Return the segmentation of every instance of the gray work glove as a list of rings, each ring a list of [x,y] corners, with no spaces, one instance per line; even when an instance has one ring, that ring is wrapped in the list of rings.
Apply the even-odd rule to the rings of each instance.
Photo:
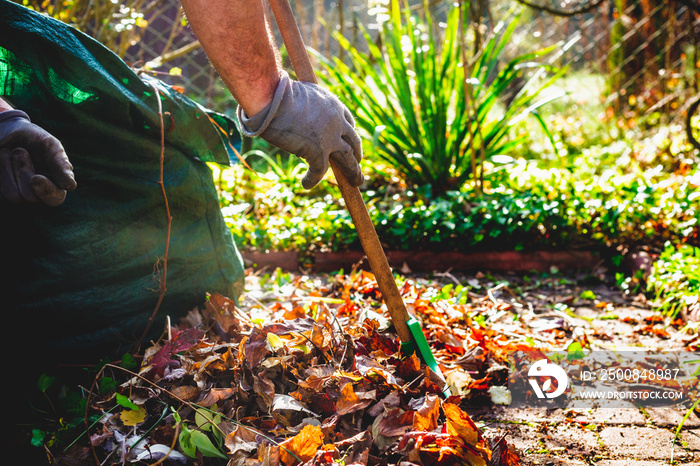
[[[251,137],[258,136],[281,149],[305,159],[309,167],[302,180],[302,186],[306,189],[310,189],[319,183],[329,167],[329,158],[335,161],[351,185],[358,186],[363,185],[364,179],[359,163],[362,157],[361,139],[355,131],[354,120],[350,112],[334,95],[324,88],[315,84],[292,80],[284,72],[270,105],[253,117],[248,117],[239,105],[238,116],[244,135]]]
[[[43,202],[50,206],[57,206],[66,198],[66,192],[75,189],[76,185],[71,165],[60,142],[48,132],[31,122],[26,113],[18,110],[0,112],[0,198],[12,202]]]

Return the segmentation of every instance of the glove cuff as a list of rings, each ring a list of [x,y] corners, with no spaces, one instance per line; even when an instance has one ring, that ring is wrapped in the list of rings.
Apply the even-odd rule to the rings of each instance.
[[[24,112],[20,110],[6,110],[8,111],[0,112],[0,123],[12,118],[18,118],[16,117],[24,118],[30,121],[31,121],[28,115]]]
[[[243,109],[239,105],[237,111],[238,118],[241,125],[243,135],[250,137],[254,137],[258,136],[265,131],[270,123],[274,118],[279,108],[288,87],[290,78],[286,72],[282,71],[281,77],[271,103],[261,111],[252,117],[248,117]]]

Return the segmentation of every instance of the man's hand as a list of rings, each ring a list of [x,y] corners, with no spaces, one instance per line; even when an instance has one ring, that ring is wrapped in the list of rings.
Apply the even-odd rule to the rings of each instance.
[[[75,189],[76,185],[71,164],[60,142],[48,132],[31,122],[25,113],[17,110],[11,110],[0,113],[0,198],[12,202],[43,202],[50,206],[57,206],[66,198],[66,192]]]
[[[331,93],[323,87],[309,83],[291,80],[286,73],[283,73],[272,102],[268,107],[253,117],[246,116],[242,108],[238,108],[238,115],[245,135],[253,137],[258,135],[270,143],[307,161],[309,168],[302,180],[303,187],[309,189],[318,184],[328,169],[330,159],[335,161],[351,185],[359,186],[365,181],[359,165],[362,156],[361,140],[354,128],[354,120],[349,110]]]

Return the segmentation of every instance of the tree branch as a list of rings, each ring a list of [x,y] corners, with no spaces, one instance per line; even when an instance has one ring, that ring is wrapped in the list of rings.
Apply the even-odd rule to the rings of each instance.
[[[568,17],[573,16],[591,11],[601,5],[605,0],[595,0],[587,6],[583,6],[577,9],[573,10],[560,9],[535,3],[528,0],[515,0],[519,3],[537,10],[546,12],[554,15]]]

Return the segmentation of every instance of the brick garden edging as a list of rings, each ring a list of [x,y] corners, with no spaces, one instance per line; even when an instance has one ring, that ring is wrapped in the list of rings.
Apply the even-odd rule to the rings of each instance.
[[[442,252],[438,253],[426,251],[411,252],[407,251],[387,251],[386,255],[390,266],[399,271],[409,269],[413,272],[428,272],[449,270],[463,272],[482,270],[522,272],[536,271],[540,272],[547,271],[554,267],[560,270],[591,269],[601,262],[599,253],[592,251],[498,251],[465,253],[453,252]],[[356,264],[362,261],[361,268],[369,268],[363,251],[344,251],[342,252],[321,252],[313,255],[311,271],[320,273],[336,271],[342,269],[348,271]],[[298,252],[294,251],[266,252],[241,252],[247,266],[257,268],[274,268],[279,267],[284,270],[295,271],[300,269]]]

